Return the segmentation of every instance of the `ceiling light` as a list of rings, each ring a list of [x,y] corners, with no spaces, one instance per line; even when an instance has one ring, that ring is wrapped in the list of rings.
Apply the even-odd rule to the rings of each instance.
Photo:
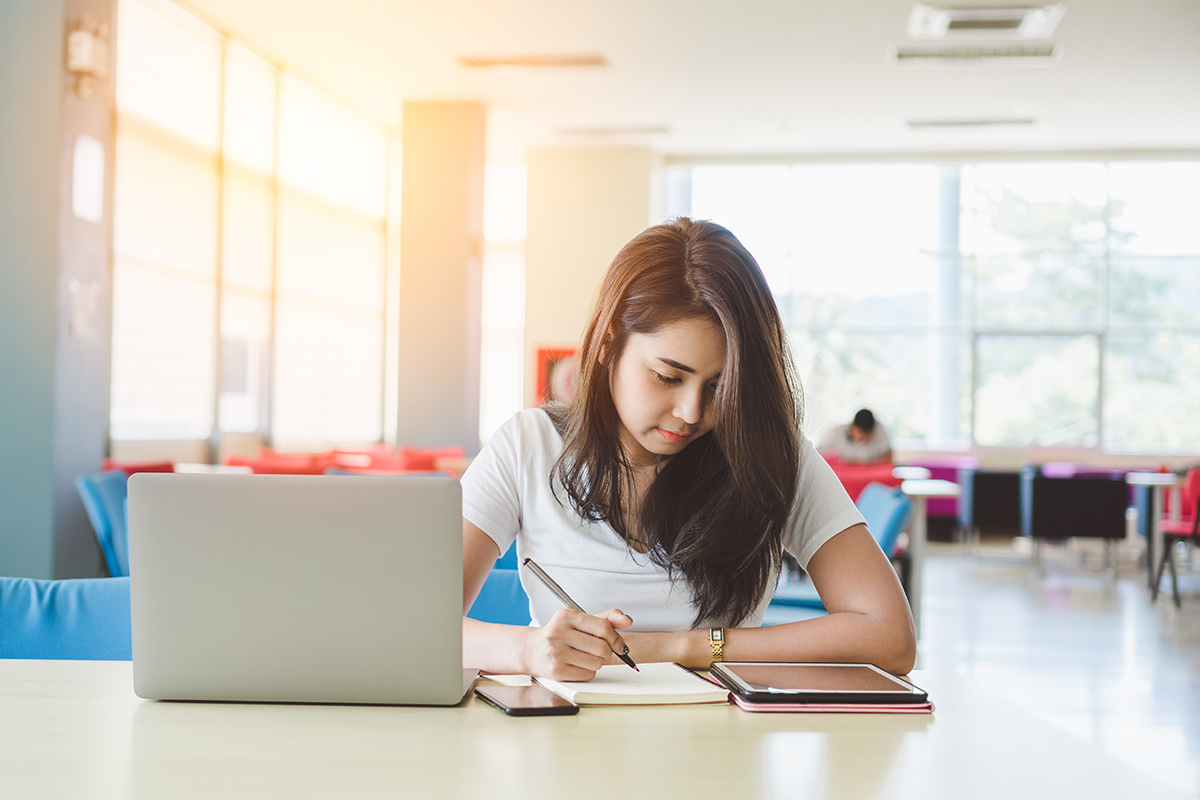
[[[1045,5],[984,7],[965,8],[943,7],[916,4],[911,11],[907,29],[908,35],[915,39],[998,38],[1043,39],[1051,36],[1066,10],[1064,2]]]

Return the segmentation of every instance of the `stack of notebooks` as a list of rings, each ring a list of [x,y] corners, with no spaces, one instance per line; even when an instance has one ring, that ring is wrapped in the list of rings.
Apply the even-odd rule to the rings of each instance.
[[[712,665],[707,679],[681,665],[672,663],[641,664],[639,673],[624,665],[604,665],[592,681],[560,681],[538,677],[534,680],[579,705],[641,705],[707,703],[725,703],[732,699],[743,710],[758,712],[891,713],[931,713],[934,707],[924,691],[869,664],[831,664],[752,662],[725,662]]]

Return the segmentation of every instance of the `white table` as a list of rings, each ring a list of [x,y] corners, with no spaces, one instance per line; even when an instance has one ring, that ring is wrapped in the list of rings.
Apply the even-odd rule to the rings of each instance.
[[[1131,485],[1152,487],[1154,495],[1153,509],[1154,517],[1150,522],[1147,551],[1148,583],[1152,589],[1157,565],[1163,550],[1163,536],[1162,525],[1164,505],[1164,491],[1170,489],[1170,507],[1169,518],[1173,521],[1180,521],[1181,515],[1183,478],[1172,473],[1140,472],[1131,472],[1126,474],[1126,482]]]
[[[611,800],[678,797],[975,800],[1026,798],[1183,798],[1176,790],[1075,736],[955,675],[915,672],[912,677],[936,701],[936,715],[747,714],[730,705],[585,708],[574,717],[510,718],[474,699],[457,708],[144,702],[133,695],[130,662],[61,662],[0,660],[0,796],[7,798],[148,798],[421,798],[570,798]]]
[[[921,604],[923,560],[927,538],[927,513],[926,502],[928,498],[945,498],[958,497],[961,493],[960,487],[954,482],[937,479],[910,479],[902,481],[901,489],[913,502],[913,512],[908,531],[909,535],[909,551],[911,563],[911,574],[909,580],[909,599],[918,638],[921,632]]]
[[[893,477],[901,481],[908,480],[917,480],[930,479],[932,475],[932,471],[927,468],[919,466],[911,466],[904,465],[894,467],[892,471]]]

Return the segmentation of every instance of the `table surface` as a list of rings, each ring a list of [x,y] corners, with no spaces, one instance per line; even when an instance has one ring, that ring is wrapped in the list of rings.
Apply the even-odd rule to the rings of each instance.
[[[1126,474],[1125,478],[1127,483],[1134,485],[1153,486],[1182,486],[1184,482],[1184,477],[1171,473],[1131,472]]]
[[[935,715],[805,714],[750,714],[730,705],[584,708],[574,717],[510,718],[473,698],[458,708],[144,702],[133,694],[130,662],[5,661],[0,663],[0,796],[17,798],[368,797],[572,798],[701,797],[895,798],[1148,797],[1165,800],[1183,795],[1096,747],[957,676],[917,671],[911,677],[937,704]]]
[[[925,467],[900,465],[893,468],[892,473],[893,477],[902,480],[918,480],[931,479],[932,475],[931,470]]]
[[[913,497],[958,497],[961,493],[961,488],[955,482],[939,479],[908,479],[901,482],[901,489],[907,495]]]

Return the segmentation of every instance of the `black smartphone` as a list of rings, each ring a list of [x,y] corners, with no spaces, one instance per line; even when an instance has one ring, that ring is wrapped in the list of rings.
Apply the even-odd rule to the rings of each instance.
[[[477,687],[474,693],[486,702],[512,716],[572,715],[578,712],[579,706],[538,684],[518,686],[492,685]]]

